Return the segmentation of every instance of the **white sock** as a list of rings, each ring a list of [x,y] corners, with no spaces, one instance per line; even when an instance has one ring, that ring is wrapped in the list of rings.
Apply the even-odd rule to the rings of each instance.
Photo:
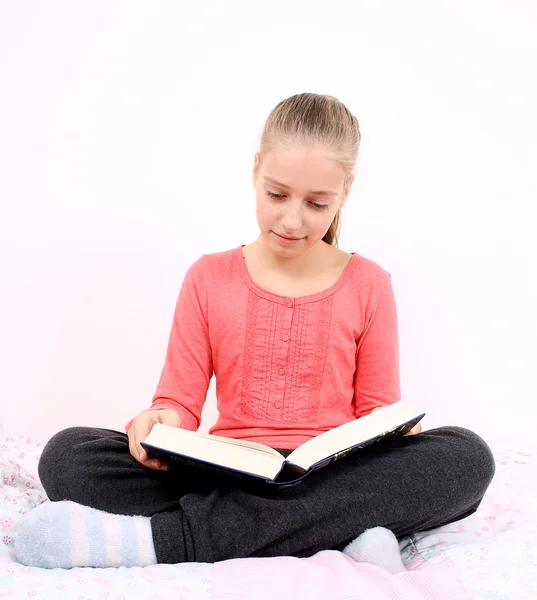
[[[374,564],[393,574],[406,570],[403,564],[400,553],[397,539],[391,530],[381,527],[375,527],[366,530],[359,536],[344,548],[343,552],[358,562],[366,562]]]
[[[16,560],[24,565],[47,568],[145,566],[157,563],[153,544],[150,517],[116,515],[97,510],[69,501],[53,502],[47,501],[23,516],[17,524],[15,531],[14,549]]]

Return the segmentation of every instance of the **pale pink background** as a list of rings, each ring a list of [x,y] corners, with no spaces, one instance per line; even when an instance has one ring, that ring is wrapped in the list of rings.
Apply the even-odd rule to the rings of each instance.
[[[403,4],[354,2],[332,7],[275,2],[271,7],[244,2],[199,4],[122,2],[3,4],[0,19],[0,341],[0,419],[8,431],[44,439],[68,425],[90,424],[121,429],[132,416],[147,406],[160,376],[176,297],[186,268],[201,255],[252,241],[257,236],[251,170],[258,135],[269,111],[283,98],[302,91],[326,92],[343,100],[360,120],[363,138],[357,179],[343,215],[342,248],[370,257],[392,273],[400,324],[402,395],[428,412],[424,425],[459,424],[472,428],[491,441],[530,435],[536,395],[537,333],[536,183],[537,93],[533,71],[537,48],[535,3],[432,3],[412,1]],[[204,416],[204,430],[214,421],[214,380]]]

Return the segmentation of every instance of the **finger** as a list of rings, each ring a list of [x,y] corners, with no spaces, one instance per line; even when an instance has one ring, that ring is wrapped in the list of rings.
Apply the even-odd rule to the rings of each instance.
[[[137,460],[142,463],[147,460],[147,454],[139,442],[145,440],[148,434],[148,422],[144,419],[137,423],[135,421],[133,434],[134,438],[134,443],[136,452]]]
[[[151,458],[143,448],[139,456],[136,454],[137,450],[134,441],[134,436],[129,436],[129,447],[133,455],[132,448],[134,449],[134,453],[133,457],[144,466],[156,470],[168,470],[168,465],[156,459]]]
[[[149,458],[145,463],[144,461],[144,466],[145,466],[153,470],[156,470],[167,471],[169,468],[167,464],[160,461],[156,459],[153,459]]]
[[[144,451],[140,461],[143,465],[156,470],[169,470],[169,465],[163,462],[148,455],[146,451]]]
[[[147,437],[152,427],[153,423],[150,421],[145,423],[135,431],[135,441],[139,450],[139,461],[142,465],[155,470],[164,470],[163,467],[164,463],[156,458],[150,456],[146,450],[140,445]]]
[[[136,442],[136,426],[134,423],[131,432],[130,441],[131,453],[136,460],[140,462],[140,453],[139,448]]]
[[[132,455],[135,460],[139,460],[139,457],[138,452],[135,445],[133,428],[132,426],[128,433],[129,450],[131,455]]]

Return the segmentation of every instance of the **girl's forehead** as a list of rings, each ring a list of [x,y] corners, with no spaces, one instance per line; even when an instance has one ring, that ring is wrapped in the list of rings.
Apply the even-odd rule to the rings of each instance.
[[[306,177],[308,184],[317,188],[329,190],[332,186],[338,186],[341,178],[345,175],[340,165],[330,157],[326,156],[326,148],[305,149],[300,147],[294,148],[287,147],[283,149],[276,149],[269,152],[264,156],[262,171],[262,175],[270,181],[292,186],[294,182],[298,185]]]

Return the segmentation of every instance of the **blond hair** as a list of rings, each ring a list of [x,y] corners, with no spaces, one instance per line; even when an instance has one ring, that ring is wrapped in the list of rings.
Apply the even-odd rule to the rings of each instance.
[[[339,163],[345,171],[345,185],[354,171],[361,139],[359,124],[356,118],[343,103],[331,96],[309,93],[300,93],[292,96],[280,102],[270,113],[263,128],[260,139],[260,162],[269,150],[281,144],[292,146],[306,146],[317,143],[326,146],[331,153],[328,157]],[[323,239],[327,243],[337,247],[341,221],[339,209]]]

